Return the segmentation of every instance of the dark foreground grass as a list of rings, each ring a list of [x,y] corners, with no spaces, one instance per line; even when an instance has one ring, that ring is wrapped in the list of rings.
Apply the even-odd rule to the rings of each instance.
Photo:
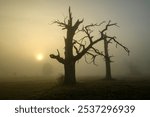
[[[95,99],[100,100],[106,99],[104,100],[114,100],[131,99],[139,100],[146,99],[150,99],[150,80],[141,78],[137,79],[135,79],[113,80],[109,81],[105,80],[99,80],[79,81],[76,85],[72,86],[67,86],[59,85],[58,83],[46,80],[47,81],[27,81],[21,82],[23,81],[17,82],[1,82],[0,85],[0,99],[8,99],[27,100],[33,100],[31,99],[38,100],[49,100],[53,99],[58,100],[69,100],[73,99],[82,100],[87,100],[87,99],[91,100]]]

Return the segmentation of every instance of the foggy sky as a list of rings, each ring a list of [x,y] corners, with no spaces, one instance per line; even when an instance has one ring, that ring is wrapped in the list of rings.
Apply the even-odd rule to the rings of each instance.
[[[64,42],[63,37],[65,36],[65,32],[60,30],[62,29],[56,25],[50,25],[54,20],[59,19],[61,22],[68,14],[68,7],[71,6],[74,20],[78,19],[84,19],[85,20],[84,24],[93,23],[99,23],[103,21],[108,21],[117,22],[120,28],[113,28],[113,33],[117,36],[118,40],[129,48],[131,52],[129,57],[123,49],[118,47],[117,49],[112,44],[110,51],[110,55],[116,56],[111,60],[116,61],[112,65],[112,73],[114,76],[121,75],[137,75],[135,74],[149,75],[150,63],[150,38],[150,31],[149,29],[150,25],[149,21],[150,21],[150,0],[0,0],[0,64],[0,77],[2,78],[5,76],[39,76],[47,74],[53,76],[63,74],[63,66],[56,61],[49,58],[49,53],[57,53],[56,49],[60,50],[62,57],[64,52]],[[104,76],[105,72],[105,66],[104,61],[102,57],[98,57],[97,62],[98,66],[90,65],[86,64],[83,59],[78,63],[76,67],[77,71],[77,76],[82,76],[86,75],[91,76]],[[42,53],[45,58],[41,61],[37,61],[36,57],[38,53]],[[50,74],[46,71],[50,70]]]

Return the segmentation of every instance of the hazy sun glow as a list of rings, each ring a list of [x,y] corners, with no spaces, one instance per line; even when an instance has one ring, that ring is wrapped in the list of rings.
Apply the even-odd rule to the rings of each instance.
[[[41,54],[37,54],[36,59],[39,61],[43,60],[43,55]]]

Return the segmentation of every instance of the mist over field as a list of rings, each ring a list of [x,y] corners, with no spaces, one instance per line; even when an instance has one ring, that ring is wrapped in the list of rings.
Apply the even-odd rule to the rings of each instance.
[[[121,27],[119,28],[116,27],[111,29],[110,33],[115,34],[120,42],[127,46],[131,52],[129,57],[127,54],[122,48],[117,48],[113,44],[110,49],[110,55],[115,56],[111,59],[115,62],[112,65],[112,76],[121,78],[124,77],[134,77],[136,76],[141,77],[150,76],[150,52],[149,54],[150,47],[149,45],[150,41],[149,37],[150,37],[149,29],[150,25],[149,21],[150,21],[150,0],[83,0],[40,0],[0,0],[0,81],[9,78],[33,78],[37,77],[54,79],[64,74],[64,69],[62,65],[56,61],[49,58],[49,54],[53,53],[57,53],[56,49],[59,49],[62,56],[64,56],[64,41],[65,31],[62,31],[61,28],[54,24],[51,24],[53,21],[58,19],[62,22],[67,15],[68,6],[71,6],[74,19],[80,18],[80,19],[84,18],[85,24],[92,23],[99,23],[105,20],[115,22]],[[92,64],[85,64],[84,57],[76,64],[76,73],[78,78],[94,76],[103,78],[105,75],[105,65],[103,57],[99,56],[96,61],[97,67]]]
[[[43,99],[83,99],[120,99],[150,99],[150,51],[150,29],[149,31],[150,24],[150,0],[0,0],[0,99],[23,99],[21,100],[30,99]],[[77,49],[71,50],[69,45],[76,45],[74,39],[77,40],[84,35],[77,33],[73,39],[72,35],[76,34],[77,30],[75,30],[74,24],[82,24],[76,29],[85,29],[84,26],[97,23],[98,24],[104,21],[107,21],[99,27],[93,27],[94,32],[90,35],[94,37],[94,41],[100,38],[99,31],[104,36],[101,41],[91,46],[94,48],[105,53],[105,58],[99,55],[96,59],[96,65],[86,63],[84,56],[79,60],[77,56],[81,51]],[[106,45],[105,40],[108,44],[107,36],[116,37],[115,39],[123,46],[118,46],[116,49],[116,42],[115,42],[109,46],[108,51],[109,54],[106,58]],[[105,65],[105,61],[110,63],[109,59],[108,61],[109,56],[115,56],[110,59],[114,62],[111,63],[112,79],[111,78],[108,71],[108,65]],[[109,23],[117,23],[117,27],[115,24],[106,31],[107,33],[103,34],[102,31]],[[58,25],[61,21],[70,28],[62,27],[66,29],[64,30]],[[87,41],[87,43],[80,43],[87,45],[92,43],[91,41]],[[62,56],[61,63],[56,61],[58,56],[59,60]],[[91,58],[87,56],[87,60],[91,60]],[[66,43],[64,43],[64,38],[66,38]],[[71,13],[73,18],[73,24],[72,22]],[[128,48],[130,52],[128,57]],[[76,70],[73,69],[76,64]],[[70,32],[66,35],[66,31]],[[74,60],[77,63],[74,65]],[[79,44],[78,47],[82,47]],[[107,76],[105,73],[107,70]],[[64,74],[64,69],[65,71],[65,77]]]

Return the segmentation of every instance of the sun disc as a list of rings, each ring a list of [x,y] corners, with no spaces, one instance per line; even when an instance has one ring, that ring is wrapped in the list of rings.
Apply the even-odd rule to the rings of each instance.
[[[39,61],[43,60],[43,55],[42,54],[38,54],[36,57],[37,60]]]

